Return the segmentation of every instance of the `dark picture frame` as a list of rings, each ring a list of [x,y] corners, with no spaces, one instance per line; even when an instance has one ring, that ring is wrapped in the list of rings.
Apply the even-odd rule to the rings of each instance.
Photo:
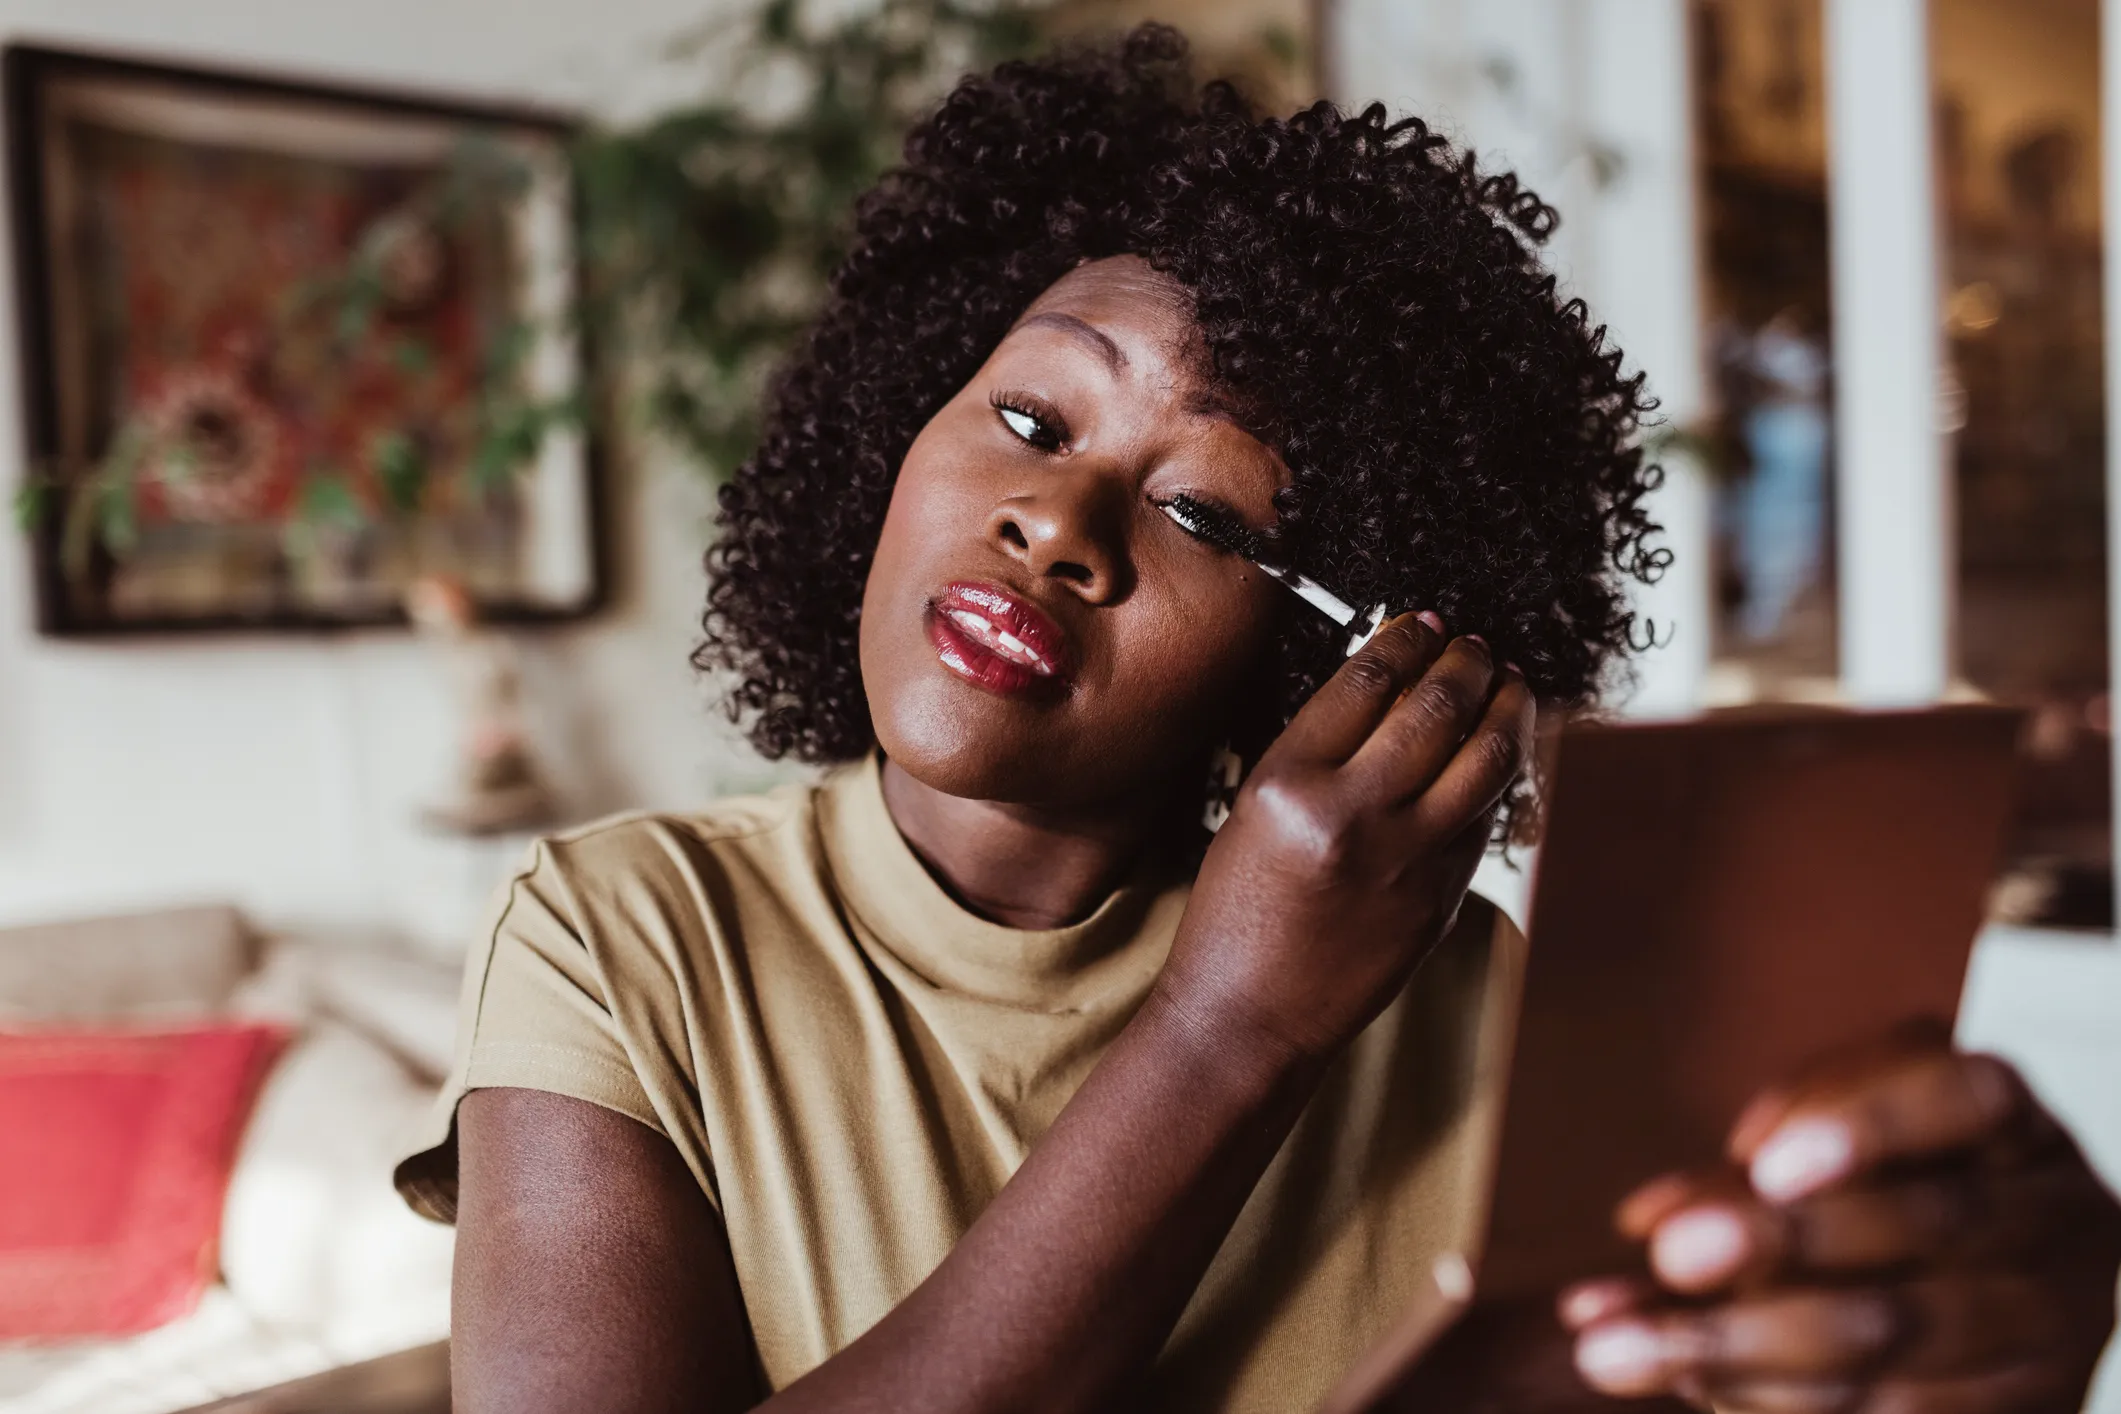
[[[577,194],[568,157],[579,121],[550,110],[16,43],[1,49],[25,459],[25,506],[39,632],[64,636],[361,628],[405,623],[401,590],[413,576],[440,575],[463,584],[482,619],[509,624],[577,621],[605,604],[611,579],[601,388],[587,324],[573,316],[582,293]],[[120,548],[76,523],[128,446],[163,447],[152,428],[181,427],[184,453],[121,468],[141,494]],[[484,152],[510,176],[505,199],[459,183],[448,188],[452,225],[400,213],[444,210],[439,192],[468,152]],[[253,282],[275,321],[260,335],[243,323]],[[494,368],[505,366],[520,397],[498,412]],[[355,285],[342,272],[374,267],[397,281]],[[292,256],[260,231],[307,233]],[[172,229],[210,254],[173,254]],[[356,290],[327,308],[317,290]],[[198,440],[219,459],[200,470]]]

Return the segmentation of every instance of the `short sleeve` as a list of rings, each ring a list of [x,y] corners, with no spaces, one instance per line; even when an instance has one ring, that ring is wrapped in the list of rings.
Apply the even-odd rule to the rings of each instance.
[[[394,1181],[407,1202],[422,1215],[445,1222],[454,1221],[457,1192],[455,1114],[463,1095],[480,1088],[513,1087],[541,1090],[598,1105],[665,1132],[616,1028],[601,971],[575,922],[570,893],[548,842],[535,844],[528,863],[499,893],[487,926],[467,957],[453,1066],[421,1134],[418,1148],[398,1165]]]

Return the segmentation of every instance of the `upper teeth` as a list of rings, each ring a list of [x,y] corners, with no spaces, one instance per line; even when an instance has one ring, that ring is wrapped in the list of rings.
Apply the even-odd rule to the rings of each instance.
[[[946,612],[951,621],[980,643],[1012,661],[1042,673],[1050,673],[1051,667],[1042,656],[1026,644],[982,615],[967,609],[953,607]]]

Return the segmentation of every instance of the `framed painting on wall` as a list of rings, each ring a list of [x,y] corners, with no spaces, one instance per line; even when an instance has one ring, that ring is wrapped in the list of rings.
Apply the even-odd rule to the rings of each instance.
[[[403,621],[402,594],[414,579],[440,576],[463,586],[484,618],[513,622],[573,618],[598,606],[607,580],[590,362],[574,313],[578,277],[569,120],[548,113],[290,82],[18,45],[3,55],[28,467],[17,511],[34,544],[39,628],[59,634],[375,625]]]

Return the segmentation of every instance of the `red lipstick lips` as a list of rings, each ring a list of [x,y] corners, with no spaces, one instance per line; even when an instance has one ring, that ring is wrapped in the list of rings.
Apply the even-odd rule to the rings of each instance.
[[[930,639],[943,665],[975,685],[999,695],[1014,696],[1043,687],[1064,685],[1069,673],[1066,635],[1050,617],[1016,594],[990,583],[963,581],[951,584],[930,603],[927,619]]]

